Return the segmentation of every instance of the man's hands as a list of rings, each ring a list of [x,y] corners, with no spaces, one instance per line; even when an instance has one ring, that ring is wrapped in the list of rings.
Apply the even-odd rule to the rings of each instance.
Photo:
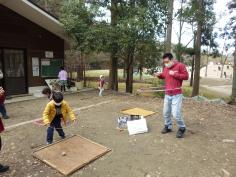
[[[170,70],[169,73],[169,75],[173,76],[176,72],[177,72],[179,71],[174,71]]]
[[[174,76],[175,73],[179,71],[175,71],[171,70],[169,71],[169,75]],[[156,78],[157,77],[161,76],[161,74],[163,73],[158,72],[153,74]]]

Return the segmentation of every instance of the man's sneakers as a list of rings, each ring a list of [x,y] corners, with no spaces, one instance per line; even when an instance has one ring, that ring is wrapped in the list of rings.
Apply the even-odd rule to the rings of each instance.
[[[9,119],[9,116],[3,116],[3,119]]]
[[[4,166],[0,164],[0,173],[3,173],[9,170],[9,166]]]
[[[165,126],[161,132],[163,134],[164,134],[168,133],[172,131],[172,129],[169,129],[168,126]]]
[[[176,138],[183,138],[184,136],[184,132],[185,134],[186,129],[184,126],[183,128],[179,128],[176,135]],[[162,134],[166,134],[172,132],[172,129],[169,129],[168,126],[165,126],[161,132]]]
[[[179,128],[176,135],[176,138],[183,138],[184,136],[184,132],[185,134],[186,128],[184,126],[183,128]]]

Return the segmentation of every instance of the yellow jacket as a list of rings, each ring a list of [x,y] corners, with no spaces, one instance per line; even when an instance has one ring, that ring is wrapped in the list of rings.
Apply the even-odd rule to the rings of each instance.
[[[43,113],[43,121],[45,125],[48,124],[50,124],[54,118],[56,114],[56,109],[54,104],[53,101],[50,101],[47,105]],[[72,110],[66,101],[63,100],[61,106],[62,118],[65,124],[66,124],[67,116],[68,113],[71,120],[75,120],[76,119],[74,114]]]

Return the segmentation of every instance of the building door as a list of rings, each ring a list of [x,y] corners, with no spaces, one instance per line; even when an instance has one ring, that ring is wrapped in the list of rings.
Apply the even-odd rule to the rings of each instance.
[[[3,52],[3,64],[4,86],[7,95],[12,95],[25,94],[27,93],[26,76],[25,70],[26,72],[25,63],[25,52],[24,50],[8,49],[4,49],[2,50]]]

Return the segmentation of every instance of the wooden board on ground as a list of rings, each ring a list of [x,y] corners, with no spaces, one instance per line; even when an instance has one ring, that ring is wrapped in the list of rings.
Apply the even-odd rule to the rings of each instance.
[[[153,114],[155,114],[155,112],[146,110],[139,108],[132,108],[134,109],[122,110],[123,115],[124,114],[129,115],[136,115],[145,116],[143,117],[149,116]]]
[[[110,149],[78,135],[75,135],[71,137],[53,144],[39,149],[34,152],[33,151],[33,156],[47,164],[61,173],[65,175],[68,175],[72,173],[81,168],[87,164],[95,160],[110,151]]]

